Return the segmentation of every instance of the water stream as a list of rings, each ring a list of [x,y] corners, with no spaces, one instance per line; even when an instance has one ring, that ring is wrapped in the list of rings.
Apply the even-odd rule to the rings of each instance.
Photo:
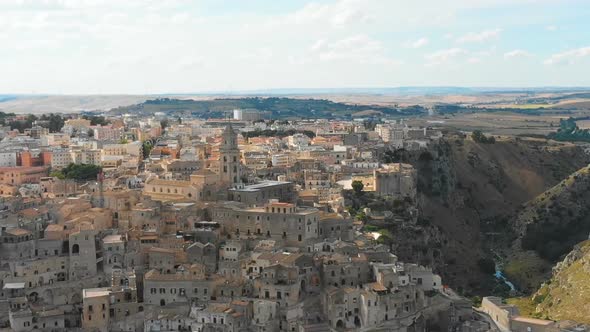
[[[504,276],[502,271],[501,270],[501,266],[497,265],[496,266],[496,271],[494,275],[496,278],[496,279],[500,280],[510,287],[511,291],[516,291],[516,289],[513,283],[511,282]]]

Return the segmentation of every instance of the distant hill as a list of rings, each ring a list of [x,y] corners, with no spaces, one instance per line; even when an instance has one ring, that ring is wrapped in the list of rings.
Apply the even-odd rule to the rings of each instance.
[[[16,99],[16,96],[14,95],[4,95],[0,94],[0,102],[3,102],[11,100]]]
[[[324,99],[298,98],[272,97],[265,98],[257,97],[249,98],[223,98],[203,100],[164,98],[152,99],[139,104],[115,108],[110,111],[111,114],[131,113],[136,114],[153,114],[157,112],[162,112],[175,115],[184,115],[202,118],[222,118],[234,109],[252,109],[269,113],[271,117],[275,119],[298,118],[350,118],[353,114],[361,112],[372,111],[377,114],[406,116],[419,115],[427,113],[425,108],[416,106],[401,108],[372,105],[349,104],[336,102]]]

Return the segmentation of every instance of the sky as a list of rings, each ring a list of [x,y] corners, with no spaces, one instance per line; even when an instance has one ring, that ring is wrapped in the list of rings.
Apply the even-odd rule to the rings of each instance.
[[[0,93],[49,94],[139,94],[184,93],[296,88],[366,88],[412,86],[524,87],[557,86],[590,86],[590,0],[292,0],[0,0]]]

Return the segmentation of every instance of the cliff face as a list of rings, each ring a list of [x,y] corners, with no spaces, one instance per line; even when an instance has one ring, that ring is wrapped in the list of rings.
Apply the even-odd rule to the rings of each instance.
[[[493,252],[504,252],[516,237],[511,222],[522,204],[534,198],[586,164],[587,158],[581,149],[571,144],[549,143],[544,140],[499,139],[493,144],[484,144],[456,135],[447,137],[425,151],[409,152],[392,155],[412,164],[418,169],[419,200],[421,213],[417,225],[405,226],[396,226],[393,230],[400,259],[409,259],[432,265],[452,287],[473,294],[489,295],[496,285],[488,269],[482,268],[481,260],[494,257]]]
[[[534,292],[539,286],[540,282],[549,277],[550,271],[549,267],[556,263],[578,243],[588,238],[590,231],[590,167],[584,167],[570,175],[558,184],[523,205],[515,217],[513,226],[518,237],[514,244],[509,262],[506,267],[508,275],[526,291]]]

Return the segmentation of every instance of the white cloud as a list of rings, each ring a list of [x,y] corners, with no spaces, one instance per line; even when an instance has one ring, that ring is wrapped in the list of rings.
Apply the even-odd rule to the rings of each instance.
[[[548,65],[567,64],[573,64],[582,59],[590,56],[590,46],[584,47],[570,50],[560,53],[554,54],[544,61],[544,64]]]
[[[405,46],[411,48],[420,48],[427,45],[429,43],[429,39],[424,37],[413,41],[406,42]]]
[[[440,50],[436,52],[429,54],[425,55],[426,62],[426,66],[432,66],[439,65],[447,63],[456,58],[460,56],[466,55],[468,53],[466,50],[459,48],[453,48],[449,49]]]
[[[310,48],[311,51],[316,51],[322,48],[325,44],[326,43],[325,40],[321,39],[319,40],[317,40]]]
[[[504,53],[504,56],[503,54],[504,59],[523,58],[531,57],[534,55],[527,51],[519,49],[517,49]]]
[[[273,50],[267,47],[261,47],[263,48],[259,48],[252,51],[247,51],[240,54],[239,54],[238,58],[242,60],[247,60],[251,63],[263,62],[263,63],[267,62],[271,60],[274,54]]]
[[[364,64],[386,64],[393,65],[401,62],[385,55],[385,50],[383,44],[379,41],[362,34],[358,34],[342,39],[333,42],[327,43],[323,41],[315,43],[311,48],[316,54],[315,54],[320,61],[329,61],[344,60]]]
[[[550,26],[546,26],[545,29],[548,31],[555,31],[559,28],[557,26],[553,25],[548,25]]]
[[[494,39],[498,39],[502,30],[500,29],[491,29],[489,30],[485,30],[477,33],[473,32],[468,33],[460,37],[455,40],[459,43],[479,43]]]
[[[516,76],[518,61],[509,62],[492,72],[478,72],[485,66],[474,65],[471,70],[451,75],[427,71],[421,66],[447,63],[451,66],[490,61],[495,58],[516,58],[518,54],[508,55],[490,48],[495,38],[515,39],[523,36],[509,34],[493,28],[512,25],[515,6],[531,3],[539,5],[555,0],[399,0],[304,0],[294,2],[296,6],[273,5],[270,10],[264,1],[252,1],[238,6],[229,1],[218,4],[213,0],[0,0],[0,42],[8,47],[0,48],[0,74],[11,79],[0,80],[0,92],[28,92],[104,93],[187,92],[232,88],[247,89],[278,87],[312,87],[421,84],[481,84],[510,82]],[[553,72],[537,61],[535,71],[521,80],[535,84],[561,82],[588,82],[588,74],[573,67]],[[399,58],[395,50],[399,46],[429,51],[435,43],[453,43],[439,51],[420,57]],[[564,52],[546,60],[547,64],[576,61],[579,53]],[[506,11],[506,18],[497,16],[481,21],[489,9]],[[522,24],[538,24],[536,15],[519,18]],[[539,25],[541,33],[547,24],[563,24],[565,17]],[[113,77],[133,77],[133,80],[113,80]],[[557,47],[549,43],[544,51]],[[566,31],[560,27],[555,33],[561,34]],[[260,75],[263,70],[274,75]],[[409,65],[400,67],[403,59]],[[461,30],[471,25],[473,30]]]
[[[364,10],[364,2],[359,0],[342,0],[332,3],[320,4],[315,2],[309,3],[299,10],[290,15],[288,18],[299,24],[308,24],[312,22],[328,22],[334,27],[343,27],[350,24],[361,23],[369,21],[370,17]]]

